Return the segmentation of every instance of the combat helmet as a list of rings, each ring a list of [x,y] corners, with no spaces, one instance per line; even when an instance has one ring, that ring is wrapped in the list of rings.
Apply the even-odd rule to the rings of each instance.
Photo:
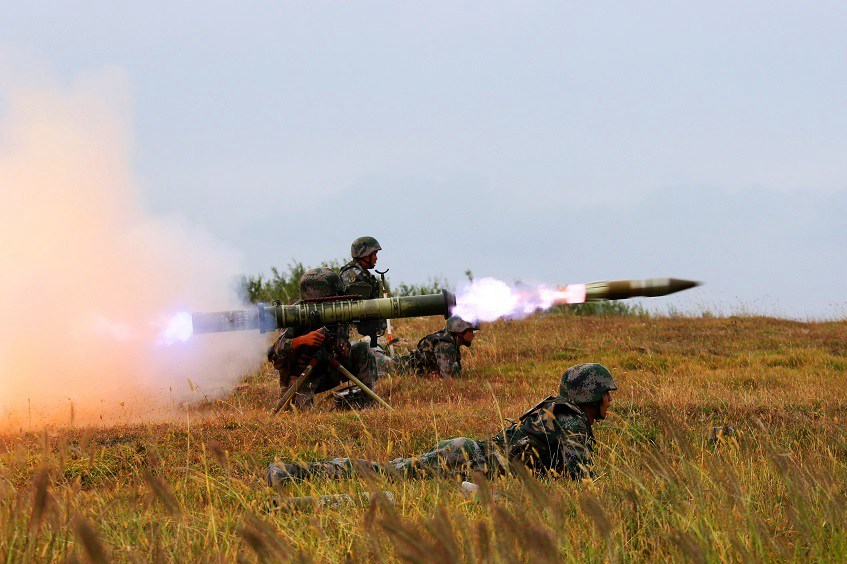
[[[302,276],[300,280],[300,291],[302,299],[310,299],[333,296],[343,294],[344,285],[339,275],[333,269],[322,267],[307,270]]]
[[[376,251],[381,250],[381,247],[376,239],[372,237],[367,236],[358,238],[351,244],[351,255],[353,259],[365,257]]]
[[[559,390],[559,395],[576,404],[590,403],[600,401],[607,391],[618,389],[610,371],[602,365],[597,363],[585,363],[570,367],[562,374]]]
[[[459,334],[469,329],[477,330],[481,329],[478,323],[470,323],[462,319],[460,316],[454,315],[447,319],[445,328],[449,333]]]

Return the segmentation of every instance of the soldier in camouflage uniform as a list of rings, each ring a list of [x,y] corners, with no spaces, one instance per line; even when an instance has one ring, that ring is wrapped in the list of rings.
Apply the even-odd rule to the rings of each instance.
[[[349,288],[354,284],[363,288],[364,292],[355,292],[366,299],[382,298],[380,283],[370,269],[374,268],[377,261],[377,254],[381,247],[376,239],[372,237],[359,237],[351,244],[351,255],[353,260],[340,268],[339,273],[345,286],[345,293],[353,293]],[[361,335],[370,337],[372,347],[378,347],[377,339],[379,335],[383,335],[387,326],[385,320],[368,320],[357,323],[357,330]]]
[[[427,335],[418,342],[417,348],[407,355],[399,357],[396,362],[399,368],[409,370],[421,375],[428,375],[439,376],[443,378],[457,377],[461,375],[461,346],[470,347],[474,338],[475,332],[480,329],[479,325],[470,323],[457,316],[453,316],[446,320],[445,329]]]
[[[592,475],[592,453],[595,442],[592,427],[594,421],[605,418],[611,399],[611,391],[618,388],[609,370],[599,364],[589,363],[574,366],[565,371],[561,378],[558,395],[549,397],[521,416],[518,421],[486,440],[477,440],[461,437],[439,442],[434,450],[416,457],[396,459],[384,465],[360,459],[339,458],[307,464],[272,463],[267,469],[268,485],[273,486],[291,480],[315,477],[332,478],[346,478],[363,469],[385,474],[412,477],[431,475],[446,476],[467,475],[473,472],[481,472],[491,477],[508,472],[510,464],[521,464],[537,475],[565,476],[575,480]]]
[[[281,391],[285,390],[305,369],[312,359],[320,360],[309,376],[309,380],[295,395],[293,402],[297,408],[303,409],[311,406],[315,394],[332,389],[346,379],[336,370],[330,367],[328,360],[334,358],[369,387],[373,387],[377,379],[377,365],[374,353],[365,343],[349,344],[350,324],[337,324],[313,330],[302,328],[285,328],[268,351],[268,359],[279,372]],[[344,287],[339,275],[329,268],[317,268],[306,271],[300,281],[301,298],[305,301],[343,294]],[[371,397],[363,394],[365,404]]]

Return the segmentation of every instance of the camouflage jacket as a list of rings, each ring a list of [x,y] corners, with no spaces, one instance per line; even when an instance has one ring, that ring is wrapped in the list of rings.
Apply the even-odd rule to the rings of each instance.
[[[595,442],[591,425],[581,409],[560,396],[550,396],[520,417],[519,421],[511,425],[490,439],[491,443],[511,460],[522,464],[535,473],[548,473],[558,476],[567,476],[574,479],[592,475],[591,468],[591,455]]]
[[[381,286],[379,281],[374,274],[373,274],[354,260],[340,268],[339,273],[346,288],[353,284],[358,282],[367,284],[371,289],[370,293],[367,297],[371,299],[382,297]],[[357,323],[357,331],[363,335],[383,335],[385,332],[387,325],[385,320],[367,320]],[[377,345],[373,341],[372,346]],[[345,290],[345,294],[350,292]]]
[[[312,331],[304,328],[297,329],[289,327],[283,330],[272,346],[268,349],[267,358],[280,373],[280,382],[283,387],[288,385],[290,379],[300,375],[317,352],[315,347],[303,346],[294,351],[293,346],[293,339]],[[350,356],[350,325],[346,324],[329,325],[330,334],[322,346],[330,355],[343,363]]]
[[[441,330],[425,336],[418,343],[417,348],[413,354],[417,368],[419,372],[428,373],[438,371],[441,377],[457,377],[461,375],[462,368],[461,363],[461,350],[453,334],[445,330]]]
[[[340,268],[339,274],[346,288],[355,282],[363,282],[367,284],[371,287],[371,292],[368,297],[372,299],[382,297],[381,288],[380,283],[376,276],[354,260]]]

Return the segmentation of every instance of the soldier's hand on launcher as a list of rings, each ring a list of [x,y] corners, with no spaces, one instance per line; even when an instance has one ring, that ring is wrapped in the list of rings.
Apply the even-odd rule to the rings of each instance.
[[[317,347],[322,345],[326,337],[325,333],[320,329],[318,329],[296,338],[292,339],[292,348],[296,349],[303,346]]]

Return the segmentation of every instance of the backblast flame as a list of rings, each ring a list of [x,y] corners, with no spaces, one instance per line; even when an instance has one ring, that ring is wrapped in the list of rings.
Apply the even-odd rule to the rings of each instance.
[[[165,322],[164,326],[159,334],[158,341],[167,345],[171,345],[178,342],[186,342],[192,336],[193,328],[192,317],[190,313],[184,312],[178,312]]]

